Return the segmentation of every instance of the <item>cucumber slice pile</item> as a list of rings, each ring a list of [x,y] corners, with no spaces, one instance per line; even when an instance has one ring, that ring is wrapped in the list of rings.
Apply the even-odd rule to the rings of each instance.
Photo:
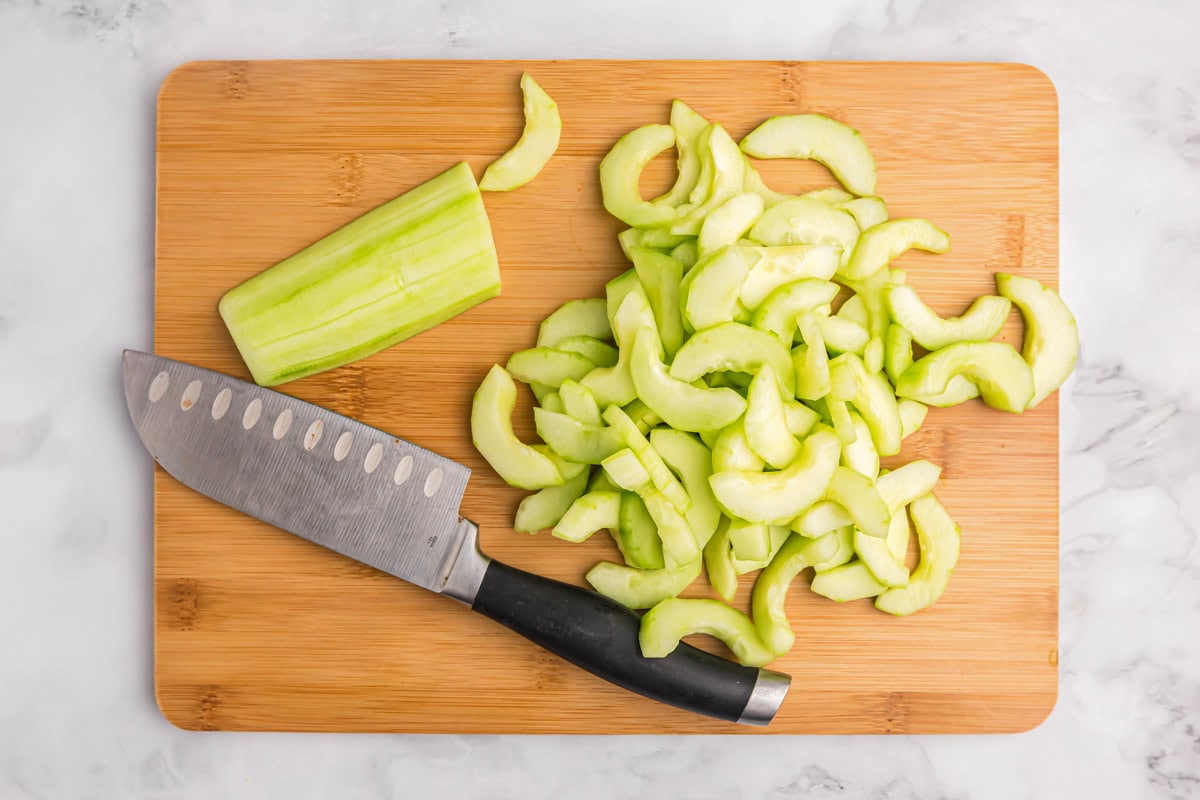
[[[891,265],[909,249],[947,253],[950,236],[927,219],[892,219],[876,190],[876,163],[857,130],[817,113],[769,119],[737,145],[723,128],[676,99],[667,124],[647,124],[621,137],[599,166],[605,208],[630,227],[617,236],[632,267],[607,284],[604,298],[569,300],[542,323],[536,347],[513,354],[506,369],[495,365],[476,396],[471,420],[478,449],[509,484],[536,491],[522,502],[514,529],[552,528],[557,538],[577,542],[607,528],[624,563],[600,561],[585,576],[594,589],[644,614],[640,642],[647,658],[669,654],[683,636],[701,632],[720,638],[744,665],[762,665],[789,651],[795,640],[786,611],[787,592],[800,572],[813,569],[812,591],[841,603],[868,598],[883,612],[904,616],[932,606],[946,590],[958,557],[960,530],[933,493],[942,470],[930,461],[916,460],[889,471],[881,467],[925,421],[930,406],[943,407],[978,398],[997,409],[1020,414],[1059,387],[1074,367],[1078,343],[1074,320],[1056,292],[1027,277],[997,275],[997,294],[980,297],[962,316],[942,318],[919,297],[919,278]],[[768,188],[747,157],[812,159],[825,165],[839,184],[794,196]],[[533,415],[544,445],[519,442],[511,431],[513,377],[529,383],[539,401]],[[654,200],[642,197],[637,182],[647,162],[674,145],[678,153],[678,178],[671,190]],[[1024,353],[994,340],[1015,304],[1026,320]],[[755,572],[749,616],[733,606],[743,575]],[[720,599],[679,597],[699,578],[702,568]],[[910,513],[920,549],[916,568],[909,570]]]

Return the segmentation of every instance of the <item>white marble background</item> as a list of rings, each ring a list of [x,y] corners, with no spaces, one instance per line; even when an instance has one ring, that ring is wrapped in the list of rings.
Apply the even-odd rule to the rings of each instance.
[[[612,0],[608,3],[354,0],[0,0],[0,798],[208,798],[590,797],[1026,798],[1200,798],[1200,369],[1200,312],[1200,4],[1193,2],[892,0],[652,3]],[[1059,87],[1062,124],[1062,272],[1064,293],[1078,315],[1084,341],[1079,375],[1063,390],[1061,697],[1049,721],[1031,733],[1005,737],[768,738],[238,735],[181,733],[159,716],[151,694],[149,465],[124,418],[116,368],[120,348],[151,346],[154,97],[161,78],[182,60],[227,57],[649,57],[1026,61],[1044,69]]]

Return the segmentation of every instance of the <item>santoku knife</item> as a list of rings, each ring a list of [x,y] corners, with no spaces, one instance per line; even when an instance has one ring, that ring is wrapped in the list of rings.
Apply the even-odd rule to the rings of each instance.
[[[471,472],[465,466],[324,408],[222,374],[153,355],[126,350],[123,359],[124,389],[132,420],[147,450],[168,473],[196,491],[256,518],[421,587],[459,601],[599,677],[650,698],[701,714],[753,725],[768,725],[784,699],[791,678],[773,671],[745,667],[682,643],[665,658],[643,658],[638,641],[640,616],[599,594],[512,568],[485,556],[479,549],[477,527],[457,513]]]

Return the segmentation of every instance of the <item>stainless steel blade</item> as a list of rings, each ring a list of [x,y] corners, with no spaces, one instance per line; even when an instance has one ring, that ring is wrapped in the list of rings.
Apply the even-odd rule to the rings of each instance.
[[[241,380],[173,360],[134,351],[125,351],[123,358],[124,388],[133,423],[148,450],[165,470],[186,485],[218,501],[330,549],[432,591],[442,591],[464,541],[473,534],[473,525],[460,523],[458,509],[470,475],[469,468],[389,434],[323,408]]]

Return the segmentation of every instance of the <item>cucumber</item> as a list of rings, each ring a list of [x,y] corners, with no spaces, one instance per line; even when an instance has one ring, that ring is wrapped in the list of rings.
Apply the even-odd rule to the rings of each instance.
[[[507,371],[515,378],[525,383],[536,383],[556,389],[563,381],[569,379],[578,381],[590,372],[596,366],[592,361],[577,353],[558,350],[552,348],[538,347],[513,353],[506,366]]]
[[[902,428],[896,394],[883,375],[869,370],[863,360],[852,354],[844,353],[835,360],[846,365],[854,377],[855,393],[851,401],[866,423],[879,456],[884,457],[895,455],[900,452],[902,441]]]
[[[593,365],[601,367],[610,367],[615,366],[618,360],[618,350],[610,344],[595,338],[587,336],[573,336],[559,342],[553,349],[559,351],[575,353],[580,355],[589,360]]]
[[[686,519],[672,502],[662,492],[652,488],[640,493],[649,514],[657,527],[665,558],[678,565],[687,564],[700,559],[702,552],[695,535]]]
[[[354,362],[418,334],[500,293],[500,274],[489,221],[469,165],[462,163],[371,211],[225,293],[217,308],[254,380],[262,386],[273,386]]]
[[[669,192],[653,201],[655,204],[675,207],[685,203],[697,184],[701,169],[700,159],[697,152],[701,133],[705,131],[709,124],[706,119],[681,100],[674,99],[670,114],[670,124],[675,133],[675,144],[677,151],[677,179]]]
[[[889,325],[885,337],[884,367],[887,376],[893,385],[898,381],[900,376],[913,362],[912,334],[905,328],[900,325],[894,323]]]
[[[805,569],[835,557],[838,548],[835,539],[827,536],[813,541],[792,535],[785,542],[759,576],[754,585],[751,604],[756,627],[763,642],[776,655],[782,655],[790,650],[795,640],[785,609],[787,592],[796,576]]]
[[[889,217],[885,202],[879,197],[860,197],[834,203],[835,207],[845,211],[853,216],[861,232],[887,221]]]
[[[671,377],[661,359],[657,337],[653,330],[643,329],[638,335],[631,355],[630,366],[633,382],[639,398],[671,427],[683,431],[698,431],[724,428],[742,415],[748,403],[735,391],[728,388],[701,388]]]
[[[561,457],[568,461],[581,464],[599,464],[612,455],[627,446],[621,436],[613,428],[585,423],[563,413],[557,413],[544,408],[533,408],[535,427],[539,436]]]
[[[839,504],[830,500],[822,500],[815,503],[791,521],[790,526],[792,530],[807,538],[816,539],[836,530],[852,525],[854,520],[848,511]]]
[[[839,319],[854,323],[865,329],[869,327],[869,316],[862,297],[857,294],[854,294],[847,298],[838,311],[836,315]]]
[[[562,341],[581,336],[601,340],[612,340],[613,336],[606,310],[606,301],[596,298],[569,300],[540,323],[536,345],[540,347],[556,347]]]
[[[515,146],[488,166],[480,182],[480,188],[485,191],[510,191],[528,183],[542,170],[558,147],[561,131],[561,120],[556,104],[528,73],[523,73],[520,84],[523,94],[523,109],[525,121],[523,132]]]
[[[847,190],[857,195],[874,195],[876,180],[876,169],[874,159],[860,133],[850,126],[820,114],[802,114],[771,117],[742,139],[741,147],[744,152],[756,158],[779,158],[812,159],[826,166]]]
[[[665,565],[661,542],[656,525],[640,496],[633,492],[622,492],[618,524],[614,539],[627,565],[638,570],[651,569],[662,569]]]
[[[680,288],[681,300],[685,317],[692,330],[698,331],[734,320],[737,315],[741,289],[758,256],[752,252],[740,247],[726,247],[705,256],[689,271]]]
[[[781,390],[790,396],[795,392],[795,377],[789,352],[774,336],[736,322],[727,322],[698,332],[686,341],[677,353],[669,371],[670,376],[689,383],[711,372],[728,371],[753,373],[769,362],[774,369]]]
[[[901,419],[901,433],[903,440],[919,429],[927,416],[928,408],[925,404],[905,398],[898,400],[898,409]]]
[[[742,559],[737,557],[736,550],[731,550],[730,556],[735,574],[740,575],[761,569],[767,566],[791,534],[790,529],[785,526],[767,526],[768,551],[762,558],[754,559]]]
[[[585,574],[585,578],[597,592],[614,600],[631,609],[641,609],[650,608],[666,599],[675,597],[698,578],[701,570],[702,562],[697,559],[686,565],[645,569],[639,569],[607,562],[599,562]]]
[[[941,468],[928,460],[917,460],[904,465],[878,478],[875,483],[876,488],[891,514],[896,515],[906,506],[919,497],[932,492],[941,474]]]
[[[744,614],[716,600],[670,598],[661,601],[643,615],[639,633],[639,641],[642,655],[647,658],[665,657],[675,650],[683,637],[700,632],[721,639],[743,666],[766,666],[775,656],[763,643],[750,619]]]
[[[573,502],[553,529],[551,534],[557,538],[576,543],[584,541],[600,529],[612,529],[617,527],[619,516],[620,492],[599,492],[593,491],[585,494]]]
[[[742,419],[725,428],[717,437],[712,447],[712,463],[713,473],[728,470],[736,470],[758,472],[764,468],[765,462],[750,448]]]
[[[670,256],[636,247],[632,252],[634,267],[645,293],[657,327],[660,341],[668,359],[672,358],[682,343],[684,335],[680,306],[680,284],[683,274],[682,265]]]
[[[926,608],[938,600],[946,589],[959,556],[961,531],[934,495],[928,494],[912,502],[910,512],[917,532],[920,551],[920,560],[906,587],[890,589],[878,597],[875,604],[877,609],[893,615],[904,616]]]
[[[624,406],[638,398],[629,366],[629,359],[634,341],[639,330],[654,327],[655,321],[644,292],[633,274],[634,284],[624,295],[613,321],[613,329],[618,342],[618,362],[612,367],[592,369],[578,381],[590,390],[601,407],[612,405]]]
[[[770,550],[770,531],[768,526],[761,522],[753,522],[734,518],[730,520],[728,535],[736,571],[736,561],[756,561],[768,559]]]
[[[858,413],[851,411],[850,416],[856,432],[856,438],[854,442],[843,446],[840,464],[874,481],[879,476],[880,464],[879,454],[873,442],[869,427]]]
[[[849,562],[855,555],[853,540],[854,530],[852,526],[846,526],[827,534],[818,541],[828,540],[829,545],[832,549],[832,554],[823,560],[813,563],[814,573],[821,574]]]
[[[633,451],[648,473],[655,488],[664,494],[681,513],[686,512],[692,503],[685,490],[633,421],[618,406],[609,406],[602,414],[603,419],[616,431],[628,448]],[[686,563],[682,559],[678,563]]]
[[[703,548],[714,534],[721,518],[721,512],[708,481],[712,473],[712,455],[708,448],[695,437],[685,432],[666,428],[658,428],[650,431],[649,438],[651,445],[664,461],[679,477],[691,501],[691,505],[685,513],[685,517],[690,525],[699,545]]]
[[[793,245],[789,246],[747,248],[761,257],[750,270],[740,290],[740,300],[745,307],[753,311],[763,305],[781,289],[803,279],[814,279],[824,284],[834,274],[841,254],[837,247],[825,245]],[[836,293],[836,285],[829,299],[815,305],[823,305],[831,301]]]
[[[845,602],[878,596],[888,589],[876,579],[864,562],[855,560],[814,576],[811,586],[812,591],[837,602]]]
[[[678,218],[678,213],[673,206],[652,203],[642,198],[639,187],[640,175],[650,160],[676,144],[675,130],[669,125],[652,124],[638,128],[624,135],[605,156],[600,165],[600,181],[603,203],[608,212],[629,225],[636,227],[650,227],[668,224]]]
[[[727,601],[731,601],[736,594],[738,586],[738,575],[733,563],[728,531],[730,523],[729,518],[722,515],[716,530],[703,549],[704,566],[709,582],[717,593]]]
[[[560,385],[558,394],[562,405],[562,412],[582,423],[597,426],[603,425],[600,409],[591,391],[574,381],[567,379]]]
[[[513,432],[511,419],[516,400],[516,385],[509,373],[498,365],[494,365],[474,395],[471,416],[471,431],[474,445],[497,473],[511,486],[533,490],[562,485],[565,481],[554,461],[518,439]]]
[[[891,516],[887,507],[871,479],[845,467],[836,466],[823,495],[825,499],[835,502],[848,511],[857,529],[870,536],[882,539],[886,537]]]
[[[1017,305],[1026,323],[1022,356],[1032,369],[1035,391],[1025,408],[1034,408],[1047,396],[1061,386],[1074,369],[1077,361],[1079,338],[1076,321],[1058,293],[1033,279],[997,272],[996,281],[999,293]]]
[[[909,531],[906,514],[902,512],[893,515],[889,521],[888,534],[885,540],[870,536],[856,529],[854,533],[854,551],[878,582],[885,587],[905,587],[909,580],[909,571],[905,565],[903,553],[893,552],[893,542],[898,543],[902,540],[906,550],[909,536]]]
[[[796,319],[796,326],[804,343],[791,350],[792,361],[795,374],[795,396],[800,399],[815,401],[829,394],[831,387],[828,355],[821,330],[812,313],[803,313]]]
[[[905,285],[892,285],[884,293],[893,320],[910,332],[917,343],[929,350],[935,350],[957,342],[968,341],[988,341],[999,333],[1011,308],[1011,302],[1006,298],[987,294],[976,298],[965,313],[959,317],[942,318],[926,306],[912,287]]]
[[[548,487],[524,498],[518,506],[513,525],[514,531],[532,533],[556,526],[570,506],[585,492],[589,477],[588,471],[584,470],[560,486]]]
[[[870,335],[866,328],[843,318],[826,314],[820,314],[816,316],[816,321],[827,349],[834,354],[847,353],[862,355],[870,339]]]
[[[783,401],[779,393],[778,384],[771,365],[766,363],[751,382],[747,398],[748,402],[743,423],[746,439],[751,449],[769,465],[776,469],[783,469],[796,458],[800,450],[800,443],[788,430]]]
[[[704,138],[703,158],[708,166],[709,181],[705,187],[706,192],[694,193],[689,197],[690,203],[679,208],[680,218],[670,225],[670,231],[675,234],[697,236],[706,217],[731,198],[742,191],[745,175],[743,158],[736,144],[720,124],[708,125],[708,133]]]
[[[925,219],[911,218],[900,218],[878,224],[863,232],[857,248],[844,268],[843,277],[850,280],[864,280],[887,266],[893,260],[908,250],[914,248],[934,253],[944,253],[950,250],[950,239],[947,233]]]
[[[962,375],[976,385],[985,403],[1000,410],[1016,413],[1023,411],[1034,396],[1033,371],[1010,344],[998,342],[965,342],[951,345],[924,356],[902,374],[895,390],[896,395],[937,406],[939,394],[945,392],[952,378]]]
[[[601,465],[609,480],[619,488],[626,491],[630,491],[642,495],[652,489],[653,485],[649,473],[631,449],[627,447],[602,460]]]
[[[672,249],[670,253],[671,257],[680,262],[686,274],[699,260],[699,255],[698,246],[695,240],[689,238]]]
[[[759,195],[752,192],[743,192],[732,197],[710,213],[703,221],[696,241],[698,252],[701,256],[737,242],[762,214],[765,207],[763,199]]]
[[[749,239],[764,245],[833,245],[841,248],[840,263],[845,266],[853,252],[859,236],[859,228],[851,215],[817,200],[804,197],[798,197],[775,204],[766,210],[749,232]]]
[[[804,509],[811,505],[824,495],[837,468],[840,446],[836,436],[826,431],[817,431],[806,439],[797,458],[785,469],[777,472],[763,473],[732,469],[715,472],[710,479],[710,485],[719,503],[733,517],[771,524],[786,524]]]

